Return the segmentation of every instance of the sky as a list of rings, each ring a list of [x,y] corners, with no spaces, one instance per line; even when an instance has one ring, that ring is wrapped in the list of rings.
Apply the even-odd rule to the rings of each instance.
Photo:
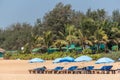
[[[46,13],[50,11],[54,8],[57,3],[62,2],[64,4],[70,4],[72,5],[72,9],[76,10],[77,11],[86,12],[88,8],[91,8],[92,10],[101,9],[105,9],[109,15],[113,12],[112,11],[117,9],[120,10],[120,0],[0,0],[0,28],[4,28],[8,27],[13,24],[18,22],[20,23],[24,23],[24,22],[28,23],[32,25],[34,25],[35,22],[37,18],[41,18],[42,19],[45,14]]]

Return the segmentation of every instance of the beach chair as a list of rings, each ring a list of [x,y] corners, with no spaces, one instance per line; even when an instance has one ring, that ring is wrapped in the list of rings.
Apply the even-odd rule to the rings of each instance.
[[[58,66],[58,67],[53,68],[55,69],[47,69],[43,72],[46,74],[50,74],[54,73],[55,74],[59,73],[59,71],[63,70],[64,67]]]
[[[87,66],[86,69],[85,73],[87,74],[91,74],[91,70],[95,69],[94,68],[94,66]]]
[[[111,71],[113,73],[115,71],[110,69],[114,66],[111,65],[109,66],[103,66],[99,69],[95,69],[91,70],[91,73],[96,74],[94,73],[101,74],[109,74]]]
[[[43,73],[45,71],[46,67],[44,65],[43,67],[31,69],[28,70],[30,74],[34,73],[33,74],[39,73]]]
[[[58,73],[69,74],[74,74],[74,70],[77,70],[78,66],[72,66],[67,69],[62,70]]]
[[[76,68],[78,69],[74,70],[74,74],[82,74],[84,72],[82,71],[86,69],[86,67],[82,67],[84,68]]]
[[[115,70],[118,72],[116,73],[120,74],[120,68],[119,68]]]
[[[78,68],[79,69],[75,70],[75,74],[91,74],[91,70],[93,70],[94,66],[86,66],[88,67]]]

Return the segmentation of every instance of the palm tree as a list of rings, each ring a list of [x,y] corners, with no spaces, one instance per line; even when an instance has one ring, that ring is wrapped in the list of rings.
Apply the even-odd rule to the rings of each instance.
[[[43,32],[44,45],[48,48],[52,43],[53,39],[53,35],[51,31],[45,31],[47,32]]]
[[[54,46],[60,49],[61,51],[61,48],[67,46],[65,45],[69,45],[73,43],[77,40],[77,36],[75,35],[76,27],[75,29],[74,25],[70,25],[68,24],[64,26],[66,27],[65,28],[64,33],[59,31],[60,32],[58,32],[61,37],[61,39],[59,39],[55,40],[52,46]]]
[[[97,46],[98,44],[98,48],[100,43],[101,44],[107,45],[106,44],[107,40],[108,42],[108,37],[104,30],[101,28],[102,29],[97,29],[94,34],[95,39],[97,40]],[[107,46],[105,46],[105,52],[107,50]],[[97,52],[98,50],[99,48],[98,49],[97,47]]]
[[[92,42],[89,40],[88,39],[80,29],[79,28],[76,32],[77,38],[79,40],[77,40],[79,44],[81,44],[84,50],[86,43],[88,45],[92,45]]]
[[[60,38],[66,41],[71,44],[72,43],[77,39],[76,35],[75,34],[76,29],[74,25],[70,25],[69,24],[65,25],[65,30],[64,31],[66,32],[63,33],[59,31],[59,35],[63,38]]]
[[[114,45],[118,45],[119,47],[120,41],[120,31],[117,27],[113,27],[111,30],[112,33],[111,38],[114,44]]]
[[[56,41],[55,39],[55,43],[54,41],[52,46],[58,48],[59,48],[60,51],[62,51],[62,47],[66,46],[67,44],[68,46],[68,42],[64,40],[57,39]]]
[[[94,45],[93,44],[91,38],[94,34],[94,30],[95,31],[97,27],[94,20],[90,18],[86,18],[81,22],[80,26],[81,26],[79,30],[77,31],[78,33],[78,37],[79,35],[78,39],[79,38],[83,47],[84,49],[86,44],[90,46]]]

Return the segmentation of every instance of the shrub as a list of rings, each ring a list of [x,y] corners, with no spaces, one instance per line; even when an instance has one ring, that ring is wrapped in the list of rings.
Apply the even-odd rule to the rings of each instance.
[[[115,60],[119,60],[117,59],[120,58],[120,51],[118,52],[114,52],[106,54],[107,53],[105,53],[100,56],[104,57],[108,57],[111,58]]]
[[[92,50],[88,48],[81,51],[83,52],[81,53],[86,54],[91,54],[92,52]]]
[[[100,54],[96,54],[92,55],[90,55],[94,61],[95,60],[96,60],[102,57],[102,55]]]
[[[79,54],[67,52],[53,52],[55,53],[52,53],[48,54],[50,53],[38,54],[24,54],[16,53],[12,54],[10,53],[6,53],[4,56],[5,59],[18,59],[18,58],[26,60],[31,59],[36,57],[41,58],[45,60],[55,60],[53,59],[63,57],[70,56],[74,58],[76,58],[83,55],[83,54]],[[107,57],[111,58],[115,60],[119,60],[117,59],[120,58],[120,52],[111,52],[113,53],[108,53],[94,54],[84,54],[86,55],[87,55],[93,58],[93,60],[96,60],[102,57]]]
[[[9,59],[12,55],[9,53],[5,53],[4,55],[4,59]]]

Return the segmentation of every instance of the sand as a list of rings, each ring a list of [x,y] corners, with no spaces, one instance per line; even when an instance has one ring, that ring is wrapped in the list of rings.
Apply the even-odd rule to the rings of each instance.
[[[28,63],[28,60],[0,60],[0,80],[120,80],[120,74],[29,74],[28,69],[31,69],[37,67],[45,66],[50,69],[55,67],[58,66],[64,66],[66,68],[70,67],[68,66],[76,65],[80,67],[91,65],[95,66],[95,68],[99,68],[105,64],[95,64],[94,65],[95,61],[87,62],[81,63],[83,62],[71,63],[63,63],[53,64],[52,61],[47,61],[43,63]],[[114,66],[113,69],[120,68],[120,62],[115,62],[117,63],[112,63],[107,65],[112,65]]]

